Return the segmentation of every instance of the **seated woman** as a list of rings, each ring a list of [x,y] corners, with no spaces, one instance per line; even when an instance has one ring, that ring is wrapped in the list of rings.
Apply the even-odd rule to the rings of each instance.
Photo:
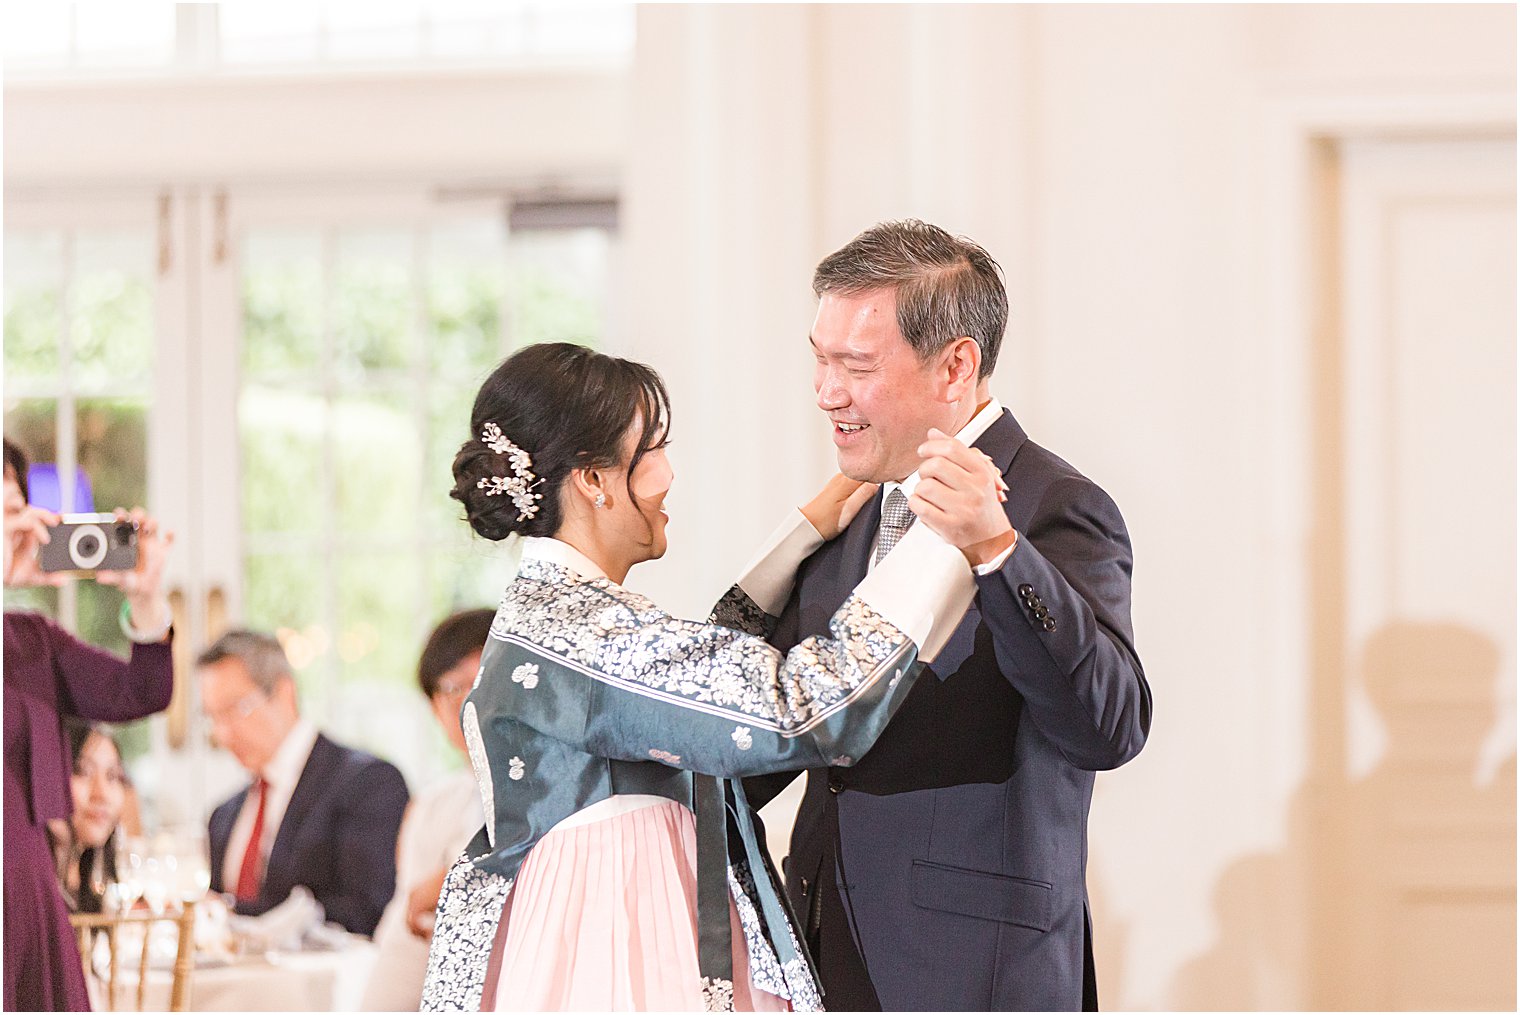
[[[49,833],[57,865],[59,886],[70,912],[101,913],[106,886],[117,880],[117,831],[126,805],[129,786],[118,745],[104,727],[68,717],[63,724],[71,755],[70,785],[73,811],[69,818],[49,822]]]
[[[489,539],[524,536],[521,570],[502,598],[462,720],[487,820],[443,885],[423,1002],[425,1009],[649,1010],[818,1008],[818,987],[756,834],[740,776],[851,763],[867,751],[972,600],[973,583],[966,557],[924,525],[913,527],[832,618],[830,638],[810,638],[783,656],[764,640],[804,558],[843,527],[875,490],[838,476],[799,515],[794,511],[706,623],[679,620],[622,584],[631,566],[666,551],[664,499],[674,477],[665,453],[670,411],[664,384],[649,367],[564,344],[529,346],[510,357],[484,382],[471,411],[472,436],[455,458],[455,490],[475,531]]]
[[[482,823],[480,799],[468,765],[440,778],[411,800],[401,826],[397,850],[396,893],[383,914],[375,935],[377,955],[363,1001],[364,1011],[415,1011],[419,1008],[434,914],[445,875]],[[459,711],[474,681],[494,614],[490,609],[475,609],[454,614],[440,623],[429,636],[418,663],[418,682],[447,740],[463,761],[468,759]]]

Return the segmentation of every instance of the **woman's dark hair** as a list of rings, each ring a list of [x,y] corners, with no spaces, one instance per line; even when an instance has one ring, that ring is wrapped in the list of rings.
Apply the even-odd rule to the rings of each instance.
[[[545,343],[526,347],[506,359],[484,382],[472,406],[470,437],[461,447],[453,463],[454,485],[449,495],[463,504],[470,527],[486,539],[499,540],[515,532],[527,536],[549,536],[558,531],[563,517],[559,493],[568,474],[577,468],[613,468],[626,465],[628,478],[647,453],[663,445],[670,421],[669,399],[663,381],[651,367],[567,343]],[[512,478],[510,456],[493,451],[481,437],[487,425],[493,422],[507,439],[529,454],[541,497],[535,516],[519,519],[520,509],[509,494],[489,495],[479,484],[493,477]],[[636,420],[643,426],[630,461],[622,462],[623,440]]]
[[[8,438],[4,438],[4,465],[13,471],[23,499],[29,501],[28,478],[28,459],[26,453],[14,442]]]
[[[100,913],[103,908],[103,898],[94,885],[97,868],[103,879],[103,883],[109,884],[118,880],[116,849],[116,838],[114,832],[101,847],[86,847],[81,851],[77,861],[78,887],[75,910],[82,913]],[[83,750],[90,737],[97,735],[109,740],[120,759],[120,747],[105,727],[74,717],[63,717],[63,727],[70,751],[72,770],[77,771]],[[74,833],[70,829],[68,842],[53,842],[54,849],[64,863],[70,861]]]
[[[456,613],[440,623],[431,634],[422,652],[418,666],[418,680],[424,694],[431,699],[436,692],[442,675],[452,669],[468,656],[483,649],[495,614],[492,609],[480,608]]]

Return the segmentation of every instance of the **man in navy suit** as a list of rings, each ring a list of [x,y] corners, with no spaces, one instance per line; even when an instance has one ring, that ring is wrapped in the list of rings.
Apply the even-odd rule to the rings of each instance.
[[[1150,726],[1151,698],[1134,645],[1130,615],[1131,547],[1115,502],[1076,469],[1034,442],[990,393],[990,379],[1008,316],[1000,269],[982,247],[918,221],[877,225],[822,261],[813,278],[819,305],[811,335],[818,406],[830,417],[840,471],[883,488],[840,537],[824,545],[805,564],[771,641],[781,650],[827,630],[828,618],[909,524],[926,523],[964,550],[978,591],[967,615],[872,750],[854,766],[810,771],[786,866],[787,889],[818,965],[828,1007],[835,1010],[1095,1010],[1097,1001],[1085,876],[1087,818],[1095,772],[1123,765],[1141,750]],[[794,776],[751,779],[750,801],[760,807]]]
[[[237,913],[256,916],[284,902],[296,885],[304,885],[324,908],[325,918],[357,934],[371,935],[394,891],[396,842],[409,794],[399,770],[387,762],[333,742],[300,716],[292,671],[280,643],[268,635],[244,630],[226,633],[197,659],[203,708],[218,742],[232,753],[254,781],[215,809],[209,820],[211,889],[235,894]]]

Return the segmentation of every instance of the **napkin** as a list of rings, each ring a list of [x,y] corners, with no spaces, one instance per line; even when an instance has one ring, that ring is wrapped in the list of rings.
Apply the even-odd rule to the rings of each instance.
[[[244,940],[250,950],[294,951],[300,950],[307,935],[314,929],[322,926],[325,916],[324,908],[306,887],[297,885],[283,902],[261,915],[252,917],[236,915],[229,916],[229,924],[234,933]]]

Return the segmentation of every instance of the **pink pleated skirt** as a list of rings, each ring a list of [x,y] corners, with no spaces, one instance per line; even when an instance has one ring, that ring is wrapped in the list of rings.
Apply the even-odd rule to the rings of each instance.
[[[691,811],[675,801],[662,802],[588,823],[552,830],[534,847],[522,866],[502,919],[505,933],[497,981],[485,991],[497,1010],[701,1011],[703,1007],[697,941],[695,821]],[[730,899],[736,1010],[787,1011],[787,1001],[751,986],[747,949],[736,911]]]

